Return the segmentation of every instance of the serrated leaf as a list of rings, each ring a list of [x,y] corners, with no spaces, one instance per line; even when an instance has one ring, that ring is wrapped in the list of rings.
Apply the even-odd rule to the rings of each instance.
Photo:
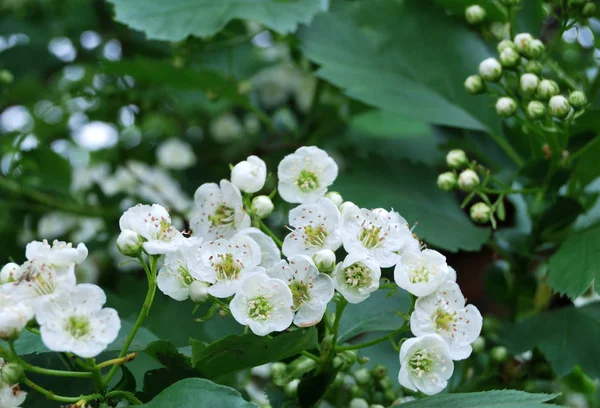
[[[600,226],[591,229],[573,234],[561,245],[559,249],[550,259],[550,269],[548,283],[555,291],[565,294],[573,299],[583,294],[588,288],[595,278],[600,283]]]
[[[450,407],[473,408],[542,408],[556,405],[543,404],[557,397],[556,395],[548,394],[534,394],[513,390],[494,390],[490,391],[458,394],[448,394],[433,396],[401,404],[407,408],[445,408]]]
[[[596,341],[600,336],[600,304],[595,303],[580,308],[568,307],[544,313],[504,327],[501,333],[501,337],[509,349],[515,353],[519,353],[536,348],[541,351],[557,373],[562,376],[569,374],[575,366],[579,365],[588,375],[594,378],[600,378],[600,350]]]
[[[109,0],[115,7],[116,20],[134,29],[143,31],[149,39],[153,39],[173,41],[181,41],[189,36],[208,37],[218,32],[233,19],[243,19],[256,21],[275,31],[284,34],[295,31],[299,23],[309,23],[314,15],[321,10],[321,2],[317,0],[290,0],[286,1],[268,0],[222,0],[218,1],[210,0],[174,0],[167,2],[159,0]]]

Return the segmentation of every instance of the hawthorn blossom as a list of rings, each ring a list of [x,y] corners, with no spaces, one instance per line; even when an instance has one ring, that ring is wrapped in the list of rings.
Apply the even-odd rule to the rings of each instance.
[[[381,271],[377,262],[367,256],[360,254],[350,254],[344,260],[335,267],[332,276],[335,288],[349,303],[359,303],[367,299],[372,292],[376,291],[379,287],[379,280],[381,276]]]
[[[283,260],[271,268],[268,272],[269,276],[282,280],[287,284],[291,291],[293,299],[293,309],[295,313],[294,320],[294,324],[300,327],[307,327],[315,325],[321,321],[326,310],[327,305],[334,295],[334,285],[332,280],[326,273],[320,273],[313,261],[310,257],[303,255],[297,255],[288,258],[289,263]]]
[[[314,203],[301,205],[291,210],[289,214],[289,224],[294,230],[285,237],[283,244],[282,251],[288,257],[296,255],[312,255],[324,249],[336,250],[342,245],[342,239],[340,231],[341,223],[341,215],[336,205],[328,199],[324,198],[320,198]]]
[[[194,195],[195,205],[190,223],[194,236],[199,236],[206,240],[222,239],[226,239],[230,238],[242,229],[250,227],[250,218],[244,209],[241,193],[237,187],[227,180],[221,180],[220,185],[213,183],[205,183],[198,188]]]
[[[269,269],[274,265],[281,260],[281,252],[272,238],[257,228],[251,227],[240,231],[237,235],[245,235],[253,239],[259,246],[261,250],[261,260],[259,266]]]
[[[44,304],[36,306],[36,317],[40,327],[42,341],[50,350],[58,352],[71,352],[83,358],[93,358],[105,350],[107,346],[117,338],[121,325],[116,309],[102,308],[106,301],[106,296],[103,290],[94,284],[79,284],[63,296],[53,298]]]
[[[243,192],[251,193],[255,193],[262,189],[265,183],[267,172],[267,168],[265,162],[258,157],[252,155],[245,160],[238,163],[234,166],[231,172],[231,182]]]
[[[190,298],[190,286],[195,280],[192,274],[191,270],[196,274],[200,274],[200,270],[202,263],[200,252],[200,248],[202,239],[197,237],[191,237],[182,241],[182,243],[175,252],[165,254],[164,265],[158,272],[157,281],[158,288],[166,295],[178,301],[182,301]]]
[[[285,330],[291,325],[293,318],[293,306],[292,293],[283,281],[269,276],[263,273],[256,273],[245,278],[229,305],[232,314],[236,321],[243,325],[248,325],[254,334],[264,336],[272,332],[279,332]]]
[[[33,241],[27,244],[25,254],[27,259],[42,263],[50,264],[57,268],[68,267],[73,265],[82,263],[88,256],[88,250],[84,243],[80,243],[75,249],[72,244],[62,241],[54,240],[51,247],[46,239],[42,241]]]
[[[33,317],[34,313],[33,308],[26,304],[15,301],[15,299],[5,294],[0,293],[0,339],[7,340],[19,334]],[[0,401],[2,401],[1,396]]]
[[[424,336],[408,339],[402,344],[399,357],[401,366],[398,379],[401,386],[413,391],[420,391],[428,395],[433,395],[442,391],[447,385],[447,381],[452,375],[454,367],[447,345],[441,337],[435,334],[430,334]]]
[[[21,390],[18,385],[10,385],[0,381],[0,407],[5,408],[20,408],[25,401],[27,393]]]
[[[156,151],[156,156],[159,164],[166,168],[180,170],[192,167],[196,162],[196,157],[191,146],[187,143],[177,138],[171,138],[160,144]]]
[[[334,160],[324,151],[314,146],[298,148],[293,154],[288,155],[279,163],[278,170],[278,191],[281,197],[286,201],[292,203],[312,203],[323,197],[327,190],[337,177],[338,173],[338,167]]]
[[[421,252],[408,252],[403,254],[394,271],[394,277],[395,281],[398,286],[416,296],[425,296],[430,294],[439,288],[446,280],[450,273],[444,256],[435,250],[426,249]]]
[[[76,285],[76,277],[74,267],[72,264],[68,267],[57,268],[52,264],[46,263],[32,259],[23,264],[19,273],[21,276],[17,281],[3,286],[8,287],[5,291],[16,301],[30,306],[35,308],[38,304],[43,304],[50,299],[57,297],[70,290]]]
[[[344,247],[349,254],[353,253],[366,255],[378,262],[381,267],[390,267],[395,265],[404,253],[419,253],[419,241],[412,234],[405,219],[396,212],[382,209],[366,210],[352,204],[343,209],[341,234]]]

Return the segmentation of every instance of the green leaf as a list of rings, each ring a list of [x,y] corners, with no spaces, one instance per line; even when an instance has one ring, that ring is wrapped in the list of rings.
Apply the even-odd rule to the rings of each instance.
[[[500,133],[500,120],[491,107],[494,102],[484,96],[475,97],[468,94],[463,87],[465,77],[476,72],[480,62],[491,55],[483,41],[473,32],[447,16],[443,11],[433,6],[430,1],[393,2],[383,0],[375,0],[366,2],[345,2],[326,14],[318,15],[309,27],[300,30],[301,47],[307,57],[321,66],[317,74],[324,79],[344,89],[347,95],[369,104],[403,116],[430,123],[473,129],[486,130]]]
[[[556,395],[548,394],[534,394],[513,390],[493,390],[491,391],[457,394],[444,394],[413,401],[402,404],[405,408],[443,408],[450,407],[473,408],[542,408],[552,406],[544,403],[557,397]]]
[[[228,336],[207,345],[197,342],[192,342],[192,365],[208,377],[213,377],[260,365],[285,359],[296,355],[305,350],[318,348],[317,329],[312,327],[308,329],[300,329],[280,334],[273,337],[261,337],[250,333],[242,336],[234,335]]]
[[[142,408],[211,408],[216,407],[239,408],[256,408],[256,405],[243,399],[240,393],[232,388],[216,384],[208,380],[195,378],[190,378],[179,381],[160,393],[151,401],[140,406]]]
[[[442,192],[436,185],[437,173],[423,166],[400,161],[392,162],[373,157],[366,161],[355,160],[351,161],[356,167],[351,171],[339,176],[334,186],[345,198],[364,208],[393,208],[411,223],[418,222],[418,227],[413,231],[430,245],[452,251],[465,250],[476,251],[489,239],[490,229],[475,226],[461,209],[457,200],[453,194]]]
[[[189,36],[208,37],[223,29],[227,23],[234,19],[254,20],[277,32],[284,34],[294,32],[299,23],[309,23],[315,14],[321,10],[321,2],[317,0],[289,0],[285,1],[269,0],[222,0],[218,1],[210,0],[174,0],[167,2],[159,0],[109,0],[115,7],[116,20],[134,29],[143,31],[149,39],[180,41]]]
[[[583,294],[588,288],[595,278],[600,283],[600,227],[596,227],[591,229],[573,234],[561,245],[559,249],[550,259],[550,269],[548,283],[556,291],[565,294],[573,299]]]
[[[303,407],[313,407],[321,398],[326,392],[328,388],[335,379],[337,372],[333,371],[327,371],[302,378],[298,386],[298,392],[297,392],[299,404]]]
[[[501,337],[509,349],[515,353],[519,353],[536,348],[541,351],[557,373],[562,376],[569,374],[577,364],[591,377],[600,378],[600,350],[596,341],[600,336],[600,304],[596,303],[579,308],[568,307],[540,314],[517,323],[505,326],[501,332]]]

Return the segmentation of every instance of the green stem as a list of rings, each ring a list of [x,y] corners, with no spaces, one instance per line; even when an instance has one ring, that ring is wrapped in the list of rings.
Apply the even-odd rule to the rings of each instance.
[[[51,376],[63,377],[82,378],[91,378],[93,373],[87,372],[83,372],[67,371],[50,369],[34,366],[28,363],[21,358],[18,354],[14,346],[14,341],[9,342],[9,347],[14,357],[23,368],[27,371],[35,373],[40,374]]]
[[[107,387],[104,383],[102,375],[99,367],[98,367],[93,359],[89,359],[88,362],[92,368],[92,372],[94,380],[97,386],[99,391],[102,395],[106,395],[107,391]]]
[[[69,397],[57,395],[50,391],[38,385],[27,378],[24,378],[22,382],[32,389],[44,395],[49,399],[60,402],[71,403],[76,403],[80,401],[89,401],[99,399],[103,397],[99,394],[95,394],[83,395],[76,397]]]
[[[133,393],[125,391],[117,390],[116,391],[112,391],[106,394],[106,398],[121,397],[125,399],[130,403],[134,405],[141,405],[144,403],[136,397]]]
[[[385,341],[389,338],[402,333],[409,329],[409,323],[405,322],[400,328],[386,335],[376,339],[363,343],[353,345],[343,346],[336,346],[334,351],[338,352],[348,350],[355,350],[369,347],[380,343]]]
[[[556,72],[557,76],[569,86],[573,90],[577,90],[580,88],[576,81],[567,74],[561,66],[551,59],[546,59],[546,63],[550,68]]]
[[[482,188],[481,191],[482,192],[490,194],[506,194],[504,195],[513,194],[532,194],[540,192],[540,188],[536,188],[514,189],[510,189],[502,190],[487,188]]]
[[[337,346],[339,326],[341,321],[342,315],[346,307],[348,302],[344,298],[340,298],[340,299],[336,306],[335,315],[335,319],[333,327],[333,339],[332,344],[334,345],[334,349]],[[330,353],[331,359],[336,353]]]
[[[307,357],[316,362],[320,362],[320,358],[314,354],[311,353],[305,350],[304,350],[299,353],[303,356]]]
[[[505,152],[515,163],[518,167],[522,167],[524,163],[523,159],[519,155],[508,142],[507,140],[500,136],[493,133],[489,133],[492,138]]]
[[[262,220],[257,217],[259,225],[261,230],[271,237],[281,250],[283,244],[281,240],[276,236]]]

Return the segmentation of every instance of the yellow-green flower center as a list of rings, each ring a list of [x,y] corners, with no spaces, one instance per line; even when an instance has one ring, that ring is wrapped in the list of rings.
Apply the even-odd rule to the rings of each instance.
[[[305,283],[296,279],[289,287],[292,293],[293,301],[294,305],[294,309],[298,309],[304,302],[310,300],[309,286]]]
[[[67,331],[75,338],[79,338],[86,335],[90,329],[90,323],[88,318],[83,316],[72,316],[67,319],[66,327]]]
[[[230,280],[237,279],[242,268],[240,263],[234,259],[233,255],[229,253],[225,254],[219,254],[218,259],[215,265],[218,280]]]
[[[372,280],[370,269],[366,265],[361,262],[358,262],[351,265],[344,269],[345,281],[349,286],[361,288],[371,286]]]
[[[449,331],[452,327],[456,321],[456,312],[449,312],[439,308],[436,312],[434,317],[437,330],[440,331]]]
[[[181,283],[182,287],[186,287],[190,285],[194,280],[189,271],[187,267],[183,265],[180,265],[178,269],[178,275],[179,275],[181,279]]]
[[[312,191],[318,188],[319,184],[317,175],[313,172],[306,170],[301,170],[300,175],[296,181],[296,184],[301,191],[305,193]]]
[[[409,276],[410,276],[410,279],[411,283],[420,283],[429,282],[430,278],[430,273],[429,269],[424,266],[420,265],[416,265],[418,266],[411,268]]]
[[[213,226],[229,226],[227,225],[235,226],[235,210],[232,208],[221,203],[212,216],[207,217]]]
[[[265,320],[270,318],[273,305],[263,296],[258,297],[248,301],[248,313],[249,317],[255,320]]]
[[[435,359],[429,354],[427,350],[419,350],[413,354],[409,360],[409,364],[411,371],[419,377],[423,377],[422,376],[432,372],[435,368]]]
[[[329,232],[325,226],[321,225],[316,226],[308,225],[303,228],[304,234],[304,240],[307,247],[322,247],[324,244]]]
[[[360,234],[359,239],[363,244],[365,248],[371,249],[376,247],[380,243],[381,239],[380,235],[382,228],[374,226],[364,227],[363,228]]]

